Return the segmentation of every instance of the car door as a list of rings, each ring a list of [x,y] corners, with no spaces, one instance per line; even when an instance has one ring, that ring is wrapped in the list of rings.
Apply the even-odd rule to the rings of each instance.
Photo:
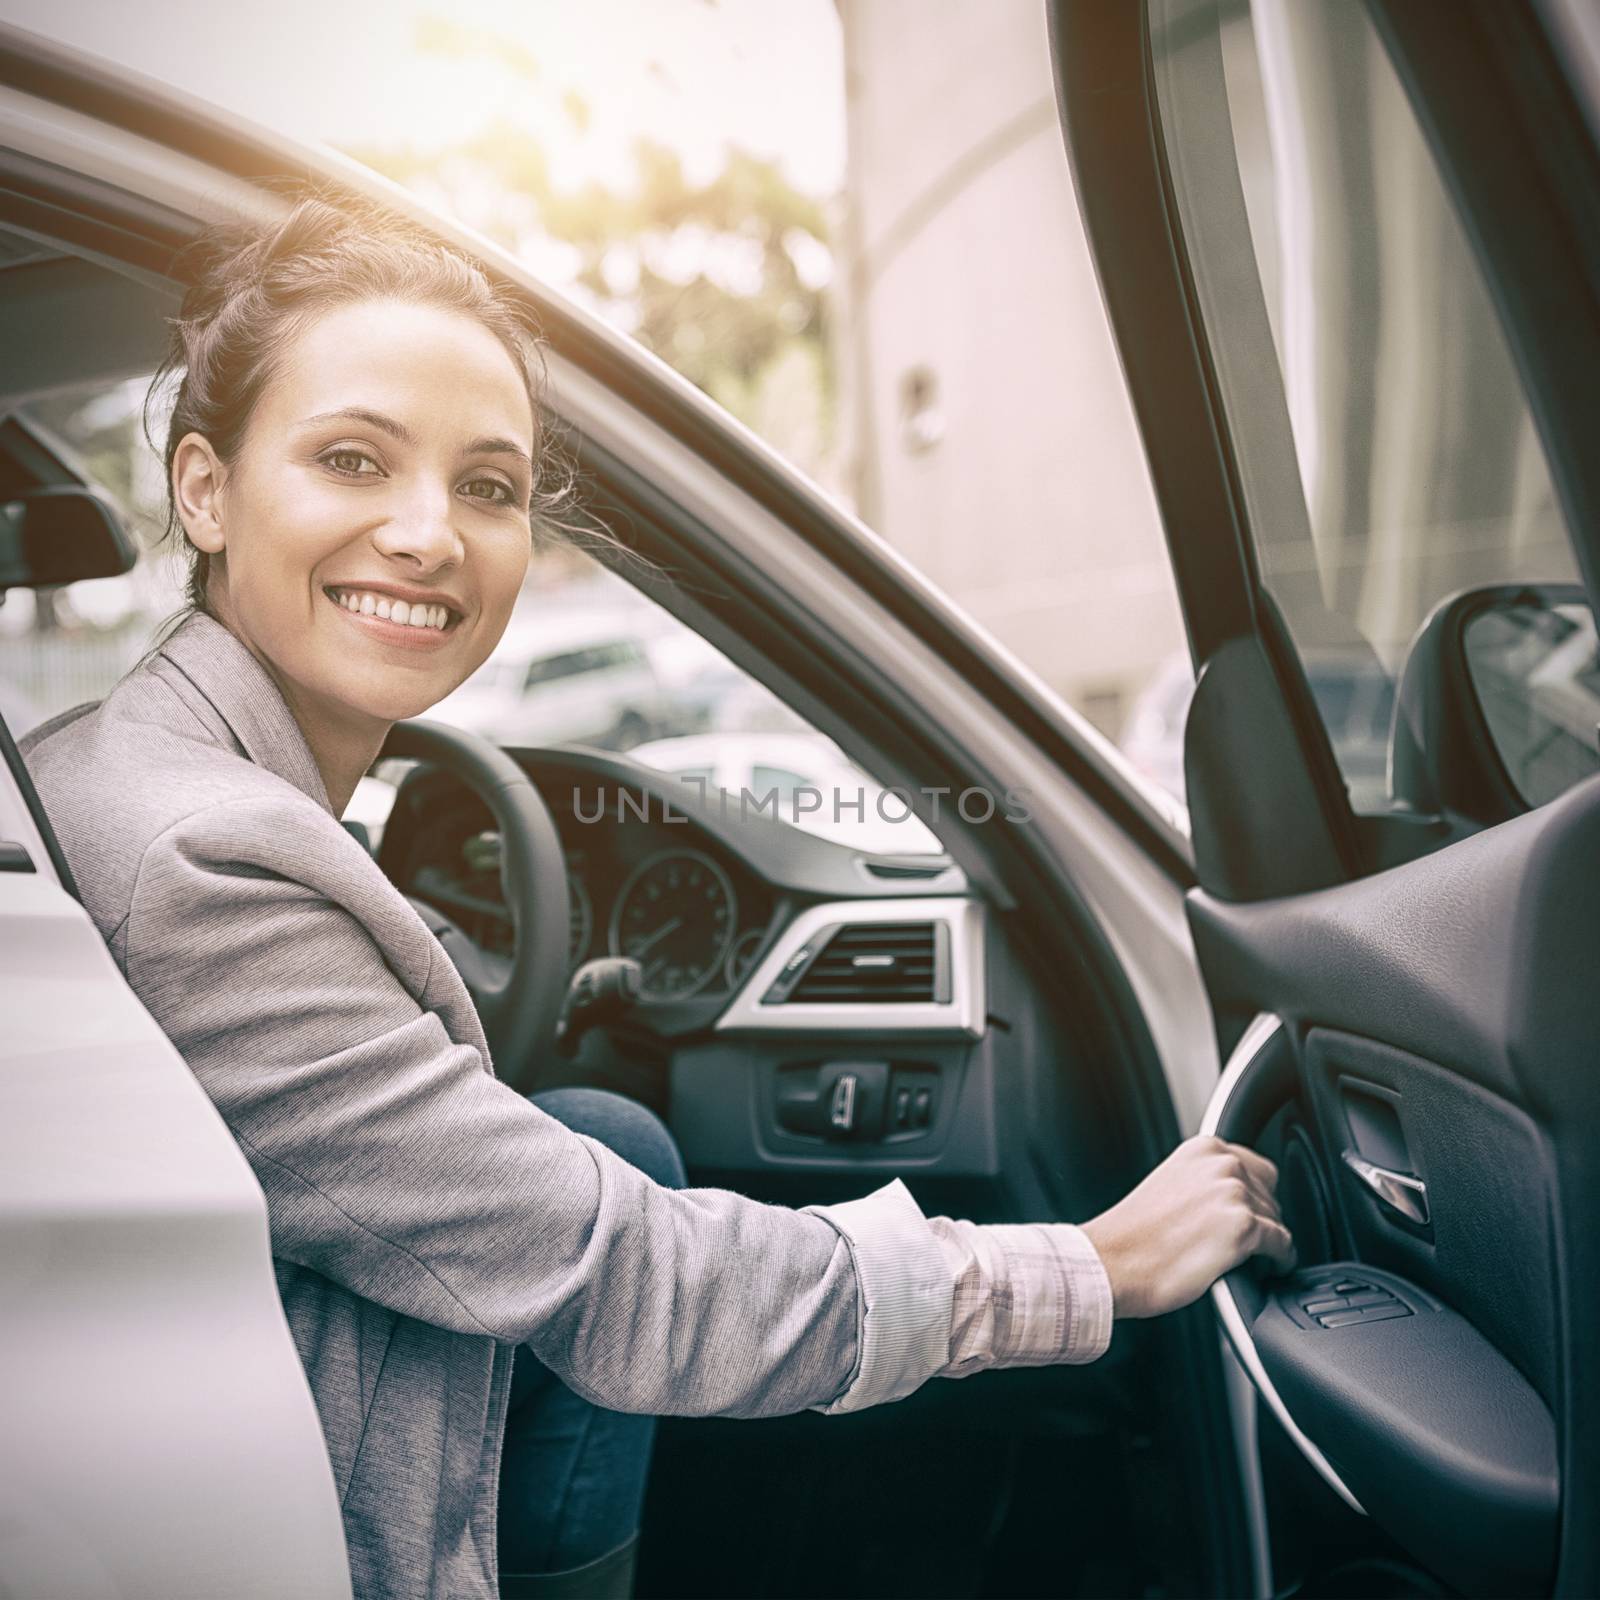
[[[274,1288],[263,1196],[231,1136],[179,1056],[124,981],[74,889],[4,720],[0,718],[0,998],[5,1066],[0,1075],[0,1455],[0,1568],[6,1593],[96,1596],[349,1596],[350,1586],[337,1495],[315,1409]]]
[[[1600,570],[1600,272],[1594,124],[1585,120],[1577,8],[1150,0],[1150,4],[1053,6],[1058,91],[1078,192],[1150,459],[1198,676],[1184,740],[1198,882],[1187,905],[1227,1065],[1205,1126],[1272,1155],[1301,1265],[1286,1281],[1236,1274],[1213,1291],[1219,1324],[1259,1393],[1258,1525],[1271,1527],[1273,1565],[1255,1574],[1261,1594],[1298,1584],[1333,1593],[1591,1594],[1600,1590],[1599,1400],[1592,1314],[1600,1275],[1595,884],[1600,874],[1592,619]],[[1380,783],[1369,748],[1319,705],[1332,662],[1347,681],[1381,679],[1395,700]],[[1586,741],[1558,728],[1545,679],[1586,707]],[[1559,779],[1535,778],[1533,754],[1560,745]]]

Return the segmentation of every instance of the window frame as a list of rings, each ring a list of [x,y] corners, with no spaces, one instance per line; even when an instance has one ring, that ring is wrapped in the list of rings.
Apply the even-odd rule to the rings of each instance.
[[[1090,7],[1051,0],[1051,24],[1059,100],[1080,206],[1144,440],[1198,676],[1197,712],[1214,666],[1214,694],[1249,691],[1259,709],[1248,761],[1186,757],[1197,868],[1202,884],[1234,898],[1257,898],[1355,877],[1449,841],[1434,832],[1357,824],[1302,667],[1257,565],[1240,443],[1223,410],[1223,382],[1203,318],[1173,180],[1173,153],[1158,103],[1150,5]],[[1429,23],[1438,13],[1399,0],[1367,2],[1446,183],[1507,334],[1591,601],[1600,593],[1600,459],[1581,447],[1600,427],[1600,250],[1592,221],[1600,204],[1600,162],[1537,9],[1463,0],[1445,29]],[[1188,7],[1198,26],[1216,26],[1215,8]],[[1241,193],[1236,218],[1248,249],[1248,225]]]

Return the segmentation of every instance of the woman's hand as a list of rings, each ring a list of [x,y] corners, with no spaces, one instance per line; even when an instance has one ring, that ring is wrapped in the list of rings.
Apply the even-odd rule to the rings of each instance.
[[[1250,1150],[1215,1137],[1195,1137],[1182,1144],[1119,1203],[1083,1227],[1108,1273],[1117,1317],[1152,1317],[1196,1301],[1215,1280],[1254,1254],[1265,1254],[1281,1271],[1293,1270],[1295,1255],[1291,1236],[1282,1222],[1274,1196],[1278,1174],[1273,1163]]]

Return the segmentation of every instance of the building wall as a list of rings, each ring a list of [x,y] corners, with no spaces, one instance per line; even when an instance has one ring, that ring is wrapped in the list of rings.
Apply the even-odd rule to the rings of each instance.
[[[844,429],[853,443],[850,483],[863,516],[1053,686],[1114,736],[1130,702],[1159,665],[1185,646],[1146,468],[1079,219],[1055,109],[1043,7],[1030,0],[839,0],[847,78],[848,153],[841,312]]]

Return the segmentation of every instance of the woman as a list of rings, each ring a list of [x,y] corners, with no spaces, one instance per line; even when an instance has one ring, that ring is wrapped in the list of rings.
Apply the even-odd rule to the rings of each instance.
[[[1119,1205],[1084,1228],[927,1220],[898,1181],[855,1203],[790,1211],[718,1191],[673,1189],[499,1084],[467,993],[437,942],[337,819],[395,721],[427,711],[483,663],[504,629],[529,560],[541,441],[527,330],[473,263],[399,222],[310,200],[261,233],[218,232],[207,241],[175,331],[171,371],[179,379],[165,451],[175,529],[193,553],[192,614],[100,704],[48,722],[27,741],[28,760],[89,908],[132,986],[178,1047],[252,1163],[267,1198],[278,1285],[328,1440],[358,1596],[492,1596],[496,1590],[496,1482],[517,1348],[538,1358],[533,1391],[612,1413],[762,1416],[810,1408],[836,1413],[899,1398],[931,1377],[1099,1356],[1115,1315],[1150,1316],[1186,1303],[1251,1252],[1291,1260],[1267,1161],[1214,1140],[1186,1144]],[[544,1581],[547,1592],[624,1592],[648,1435],[637,1438],[621,1542]],[[561,1482],[505,1509],[508,1523],[563,1498]]]

